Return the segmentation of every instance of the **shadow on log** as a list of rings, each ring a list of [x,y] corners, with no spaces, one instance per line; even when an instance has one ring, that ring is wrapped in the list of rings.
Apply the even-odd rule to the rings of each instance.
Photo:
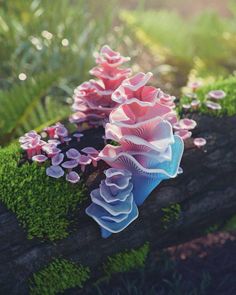
[[[87,205],[80,209],[78,219],[78,226],[76,230],[72,230],[68,238],[55,242],[43,242],[37,239],[27,240],[25,231],[19,226],[16,217],[0,203],[0,237],[1,241],[0,248],[0,294],[28,294],[28,280],[32,274],[48,264],[52,258],[61,257],[70,259],[88,266],[95,272],[108,256],[121,251],[141,246],[144,242],[149,241],[152,249],[156,250],[187,241],[201,235],[207,227],[228,218],[236,212],[236,117],[226,118],[215,118],[204,116],[197,116],[193,118],[198,122],[198,126],[193,137],[203,137],[207,139],[207,145],[205,150],[191,148],[185,151],[181,166],[185,173],[172,180],[164,181],[150,196],[140,208],[140,217],[121,233],[112,235],[109,239],[102,239],[97,224],[84,214],[84,209]],[[179,218],[165,228],[163,226],[163,207],[167,207],[174,203],[179,203],[181,209]]]

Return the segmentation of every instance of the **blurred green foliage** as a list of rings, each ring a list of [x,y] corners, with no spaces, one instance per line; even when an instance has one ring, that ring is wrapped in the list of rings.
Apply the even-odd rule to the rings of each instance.
[[[134,31],[138,39],[149,47],[154,55],[159,55],[166,59],[168,63],[178,65],[178,76],[184,67],[188,67],[189,71],[194,68],[196,58],[200,59],[204,65],[197,74],[202,77],[202,75],[211,75],[215,76],[226,75],[230,73],[235,69],[236,65],[236,5],[232,3],[231,7],[232,16],[228,18],[224,18],[220,16],[215,12],[211,11],[206,11],[201,14],[186,20],[174,11],[167,11],[163,10],[159,11],[150,10],[142,11],[122,11],[121,18],[130,29]]]
[[[13,144],[6,148],[0,150],[0,201],[4,203],[6,207],[15,213],[18,220],[27,230],[28,238],[36,237],[49,240],[57,240],[65,237],[69,234],[67,230],[70,223],[67,214],[75,212],[81,202],[86,199],[86,192],[82,183],[76,186],[69,183],[62,179],[56,180],[51,178],[46,175],[45,166],[41,166],[34,163],[25,163],[19,167],[19,162],[21,155],[18,145]]]
[[[92,53],[103,44],[110,29],[113,13],[111,9],[113,1],[106,3],[104,1],[98,2],[94,0],[89,1],[83,0],[60,0],[54,1],[46,0],[0,1],[0,90],[0,113],[1,117],[0,126],[0,144],[5,144],[26,130],[36,128],[48,121],[54,122],[64,118],[69,114],[70,110],[67,101],[76,86],[89,77],[88,71],[93,64]],[[11,120],[10,111],[15,109],[14,122]],[[20,76],[21,72],[27,76]],[[31,105],[29,110],[28,104]],[[55,105],[57,110],[55,113]]]
[[[70,288],[77,287],[81,288],[84,284],[89,278],[90,274],[89,268],[81,265],[78,265],[68,260],[59,258],[61,259],[56,259],[43,269],[33,275],[33,277],[30,282],[30,295],[55,295],[64,291]]]

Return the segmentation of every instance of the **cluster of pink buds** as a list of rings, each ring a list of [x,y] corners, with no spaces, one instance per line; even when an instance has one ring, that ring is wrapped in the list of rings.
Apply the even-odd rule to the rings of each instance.
[[[128,57],[124,57],[118,52],[113,51],[109,46],[106,45],[102,47],[99,53],[95,54],[97,66],[90,70],[90,74],[95,76],[98,80],[90,80],[82,84],[75,89],[73,99],[74,97],[74,103],[72,107],[74,114],[70,118],[70,122],[75,123],[80,129],[83,123],[87,123],[90,127],[96,127],[105,123],[108,119],[110,113],[117,105],[117,103],[111,99],[111,95],[131,73],[131,69],[127,68],[123,70],[120,66],[131,59]]]

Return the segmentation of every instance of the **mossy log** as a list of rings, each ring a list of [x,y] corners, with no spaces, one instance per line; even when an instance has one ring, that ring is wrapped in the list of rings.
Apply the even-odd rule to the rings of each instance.
[[[193,115],[198,123],[198,127],[194,133],[195,137],[201,136],[208,140],[205,149],[198,149],[188,142],[181,166],[185,172],[175,179],[166,181],[156,188],[140,209],[140,217],[121,233],[112,235],[109,239],[102,239],[97,224],[84,213],[84,208],[88,205],[89,200],[84,202],[76,217],[76,221],[71,229],[68,237],[54,242],[44,241],[35,238],[31,240],[27,239],[27,232],[20,226],[16,217],[12,212],[8,211],[4,205],[0,203],[0,286],[1,294],[29,294],[28,281],[31,276],[45,266],[54,258],[63,257],[90,267],[92,273],[96,273],[109,256],[127,249],[139,247],[146,242],[150,243],[151,250],[156,250],[186,241],[201,235],[208,227],[220,223],[235,214],[236,208],[236,117],[212,118],[214,117]],[[94,144],[94,136],[90,136],[90,145]]]

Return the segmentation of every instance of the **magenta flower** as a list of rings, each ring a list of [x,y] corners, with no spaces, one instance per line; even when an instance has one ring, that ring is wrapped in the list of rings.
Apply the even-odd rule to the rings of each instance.
[[[67,181],[72,183],[74,184],[79,182],[80,181],[80,177],[77,172],[73,171],[69,172],[66,176],[66,179]]]
[[[46,174],[51,177],[55,178],[59,178],[63,176],[64,174],[64,170],[59,166],[51,166],[46,169]]]

